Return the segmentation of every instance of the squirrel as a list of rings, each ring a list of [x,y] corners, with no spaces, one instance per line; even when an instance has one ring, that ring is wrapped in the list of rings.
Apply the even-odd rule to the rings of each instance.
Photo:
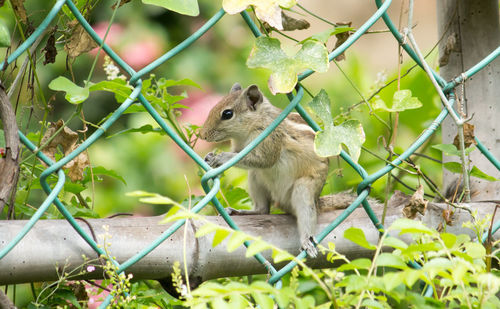
[[[251,214],[269,214],[272,202],[285,212],[296,216],[301,246],[311,258],[318,256],[314,238],[319,208],[342,209],[347,207],[355,198],[351,193],[343,193],[321,197],[320,194],[326,181],[329,169],[329,159],[317,155],[314,150],[314,131],[298,113],[290,113],[263,141],[239,161],[235,166],[248,170],[248,183],[249,193],[254,205],[254,210],[229,210],[230,214],[242,215]],[[231,152],[223,152],[218,154],[208,153],[204,159],[211,167],[218,167],[232,158],[262,132],[282,111],[271,104],[255,84],[243,89],[237,82],[225,97],[212,108],[200,131],[200,138],[209,142],[219,142],[231,140],[232,148]]]

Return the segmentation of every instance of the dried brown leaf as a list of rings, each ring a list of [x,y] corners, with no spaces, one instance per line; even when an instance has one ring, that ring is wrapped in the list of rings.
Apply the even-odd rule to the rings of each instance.
[[[24,0],[11,0],[11,2],[13,9],[15,13],[21,20],[24,24],[27,24],[28,19],[27,17],[26,10],[24,6]]]
[[[464,135],[464,140],[465,148],[467,148],[473,144],[475,145],[477,144],[475,140],[474,131],[474,125],[468,123],[464,123],[463,125]],[[456,149],[460,149],[460,144],[458,134],[457,134],[454,139],[454,140],[453,144],[458,148]]]
[[[54,30],[48,39],[46,45],[43,50],[45,53],[45,59],[43,63],[45,65],[49,63],[54,63],[57,55],[57,50],[55,46],[55,30]]]
[[[341,45],[350,37],[351,33],[350,31],[346,31],[348,32],[343,32],[335,35],[337,39],[336,43],[333,50],[337,49],[340,45]],[[345,52],[343,52],[334,59],[337,61],[341,61],[346,59]],[[338,22],[337,25],[340,26],[346,26],[351,27],[352,23],[353,22]]]
[[[297,19],[290,16],[286,14],[283,11],[281,12],[283,31],[287,31],[302,30],[307,29],[311,26],[310,25],[308,21],[304,19]],[[269,32],[276,29],[272,28],[267,22],[263,22],[262,27],[267,31],[265,32]]]
[[[403,213],[406,218],[413,219],[416,217],[417,213],[424,215],[428,204],[428,201],[424,199],[424,189],[423,185],[420,185],[410,199],[403,209]]]
[[[68,42],[65,44],[64,48],[67,53],[69,57],[74,58],[95,48],[99,46],[97,44],[90,36],[79,23],[76,20],[67,24],[70,28],[73,27],[73,30]]]
[[[66,156],[79,146],[77,143],[78,139],[78,134],[65,126],[63,121],[61,119],[55,123],[51,123],[44,135],[42,139],[42,144],[48,143],[46,147],[41,151],[55,161],[55,155],[60,147],[65,156]],[[66,164],[64,168],[68,170],[68,175],[73,182],[79,180],[83,179],[83,172],[86,167],[89,166],[89,159],[87,153],[84,151],[75,158]],[[62,126],[64,126],[63,130],[51,140],[50,139]]]

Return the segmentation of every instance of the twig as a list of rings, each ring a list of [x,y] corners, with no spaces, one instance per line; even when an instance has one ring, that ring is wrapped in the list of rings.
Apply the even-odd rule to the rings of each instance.
[[[2,213],[5,204],[10,201],[9,206],[8,217],[14,218],[14,204],[11,197],[15,196],[16,188],[19,176],[19,161],[20,143],[18,133],[18,128],[16,120],[16,117],[9,99],[2,84],[0,82],[0,119],[2,119],[5,142],[5,158],[0,158],[0,213]]]

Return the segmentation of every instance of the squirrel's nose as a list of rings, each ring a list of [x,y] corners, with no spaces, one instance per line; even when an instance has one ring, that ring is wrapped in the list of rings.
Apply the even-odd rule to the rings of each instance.
[[[201,128],[199,135],[199,136],[202,140],[206,140],[207,137],[207,133],[205,129],[203,128]]]

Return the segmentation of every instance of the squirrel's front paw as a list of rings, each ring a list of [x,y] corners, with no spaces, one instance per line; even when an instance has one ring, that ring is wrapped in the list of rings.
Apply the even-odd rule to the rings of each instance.
[[[212,167],[214,167],[216,166],[213,166],[214,160],[217,155],[213,152],[209,152],[204,158],[204,161],[209,165]]]
[[[212,152],[210,152],[205,156],[204,161],[212,167],[212,168],[216,168],[220,166],[231,159],[234,155],[233,153],[225,152],[219,153],[221,154],[216,154]]]
[[[315,244],[313,236],[311,236],[301,242],[301,248],[306,251],[308,256],[312,258],[316,258],[318,254],[318,251],[316,247],[315,248]]]

